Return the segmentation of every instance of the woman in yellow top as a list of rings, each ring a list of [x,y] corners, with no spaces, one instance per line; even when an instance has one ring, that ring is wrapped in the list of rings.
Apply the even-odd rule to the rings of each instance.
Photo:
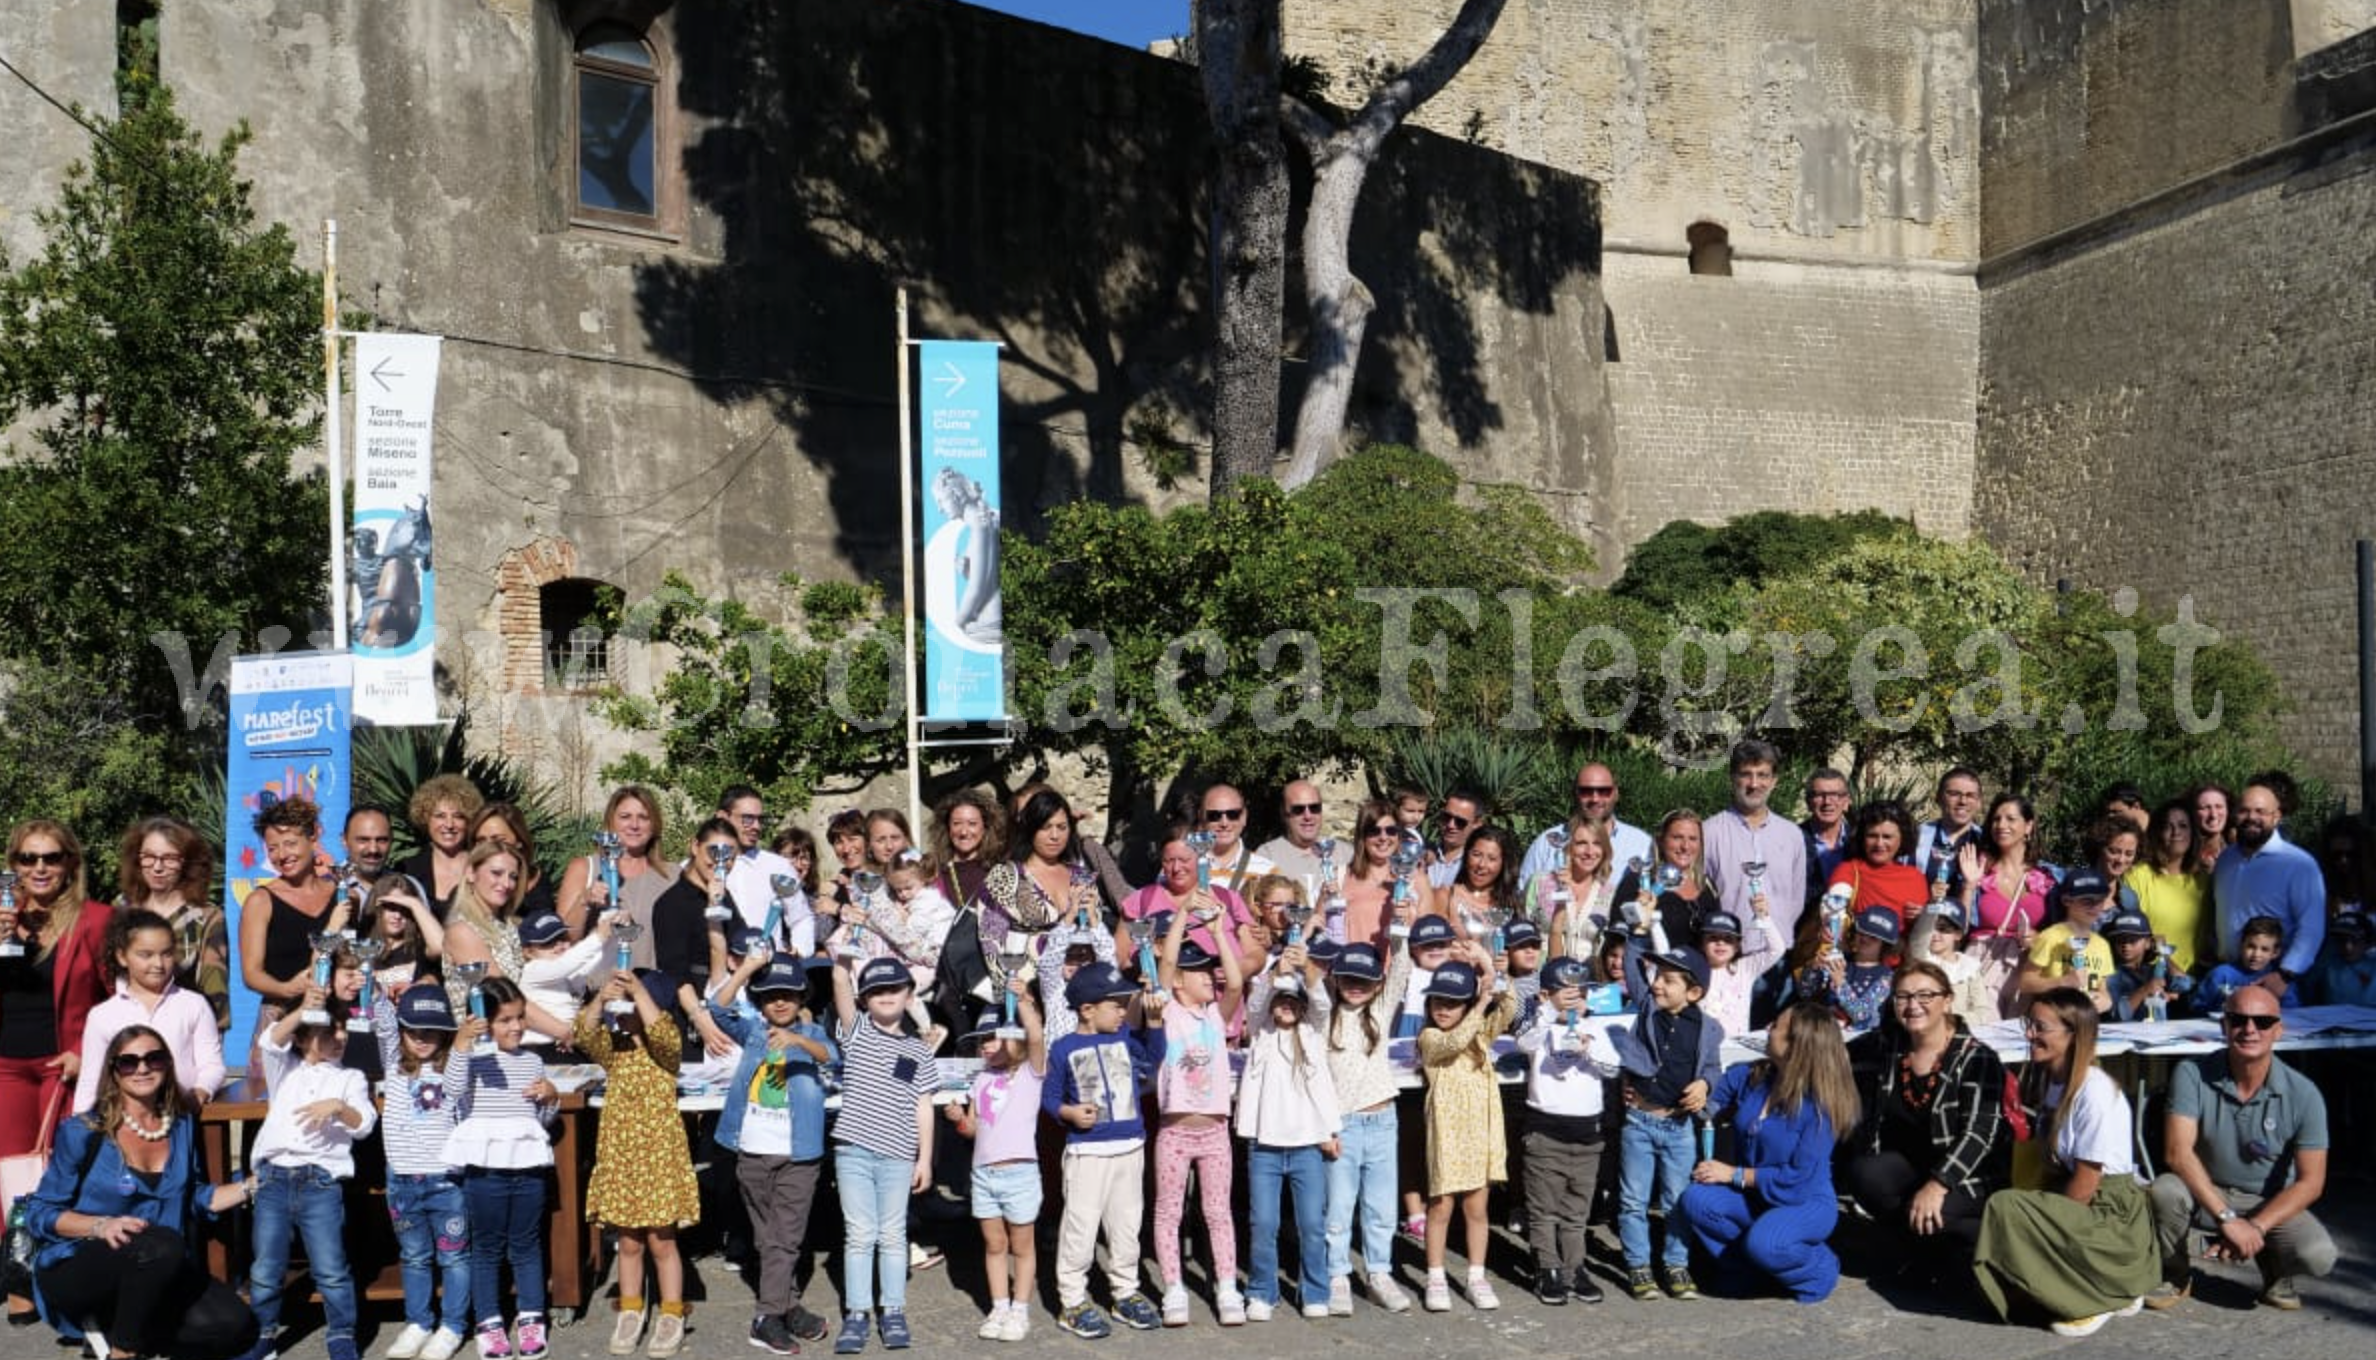
[[[2215,953],[2211,940],[2214,918],[2209,877],[2196,870],[2194,820],[2190,803],[2182,798],[2165,801],[2152,814],[2142,855],[2122,878],[2160,939],[2172,946],[2171,964],[2181,972],[2195,973],[2198,959],[2207,964]]]

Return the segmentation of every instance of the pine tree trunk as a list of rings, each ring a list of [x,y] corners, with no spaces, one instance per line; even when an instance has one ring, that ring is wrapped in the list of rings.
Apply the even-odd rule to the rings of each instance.
[[[1289,179],[1276,108],[1280,79],[1280,0],[1204,0],[1197,6],[1198,56],[1217,151],[1208,241],[1216,335],[1212,429],[1211,496],[1219,500],[1240,477],[1271,475],[1279,441],[1279,364],[1285,284],[1284,245],[1289,213]]]
[[[1342,437],[1366,325],[1374,309],[1374,296],[1350,269],[1349,242],[1354,212],[1371,160],[1346,147],[1318,164],[1303,237],[1303,266],[1309,318],[1308,379],[1296,420],[1293,454],[1282,484],[1291,490],[1309,483],[1334,456]]]

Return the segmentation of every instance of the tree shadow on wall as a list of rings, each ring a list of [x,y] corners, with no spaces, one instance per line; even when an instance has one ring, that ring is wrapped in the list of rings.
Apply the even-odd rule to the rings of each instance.
[[[1050,507],[1080,498],[1129,499],[1137,456],[1125,433],[1142,406],[1185,416],[1182,436],[1197,444],[1209,398],[1205,187],[1211,153],[1196,72],[1170,61],[947,0],[710,0],[673,6],[691,248],[639,269],[638,306],[655,351],[698,372],[752,374],[753,380],[705,388],[726,404],[763,401],[825,478],[839,552],[864,576],[892,574],[898,557],[894,289],[911,287],[917,335],[1001,340],[1006,522],[1031,533]],[[1354,264],[1381,294],[1357,423],[1382,436],[1412,425],[1413,382],[1398,375],[1410,339],[1425,353],[1424,393],[1467,445],[1501,425],[1468,310],[1470,291],[1490,288],[1510,307],[1545,313],[1570,273],[1597,271],[1599,237],[1588,182],[1512,163],[1448,139],[1406,132],[1374,175],[1354,249]]]

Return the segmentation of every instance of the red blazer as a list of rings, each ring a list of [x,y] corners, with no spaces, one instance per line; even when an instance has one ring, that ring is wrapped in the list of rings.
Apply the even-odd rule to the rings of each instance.
[[[110,995],[103,967],[105,941],[114,908],[98,901],[86,901],[71,933],[59,940],[53,958],[53,995],[61,1052],[80,1053],[89,1011]]]

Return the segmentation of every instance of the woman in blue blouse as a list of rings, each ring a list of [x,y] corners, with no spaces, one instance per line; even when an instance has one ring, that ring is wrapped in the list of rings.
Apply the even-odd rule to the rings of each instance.
[[[190,1224],[249,1203],[253,1187],[245,1182],[213,1187],[202,1182],[194,1106],[185,1103],[167,1044],[156,1030],[133,1025],[109,1043],[95,1103],[89,1114],[60,1124],[43,1181],[23,1202],[27,1226],[37,1244],[33,1267],[37,1303],[45,1320],[71,1338],[92,1324],[106,1335],[112,1360],[156,1354],[220,1357],[239,1355],[253,1343],[256,1330],[254,1316],[230,1287],[207,1276],[195,1254]]]
[[[1859,1105],[1839,1025],[1823,1005],[1803,1002],[1782,1013],[1770,1032],[1766,1059],[1728,1068],[1706,1104],[1710,1114],[1729,1110],[1742,1164],[1700,1161],[1678,1206],[1683,1219],[1714,1261],[1719,1286],[1746,1287],[1755,1273],[1772,1278],[1801,1303],[1821,1302],[1836,1286],[1840,1264],[1827,1243],[1839,1217],[1830,1166],[1839,1131],[1858,1127]]]

